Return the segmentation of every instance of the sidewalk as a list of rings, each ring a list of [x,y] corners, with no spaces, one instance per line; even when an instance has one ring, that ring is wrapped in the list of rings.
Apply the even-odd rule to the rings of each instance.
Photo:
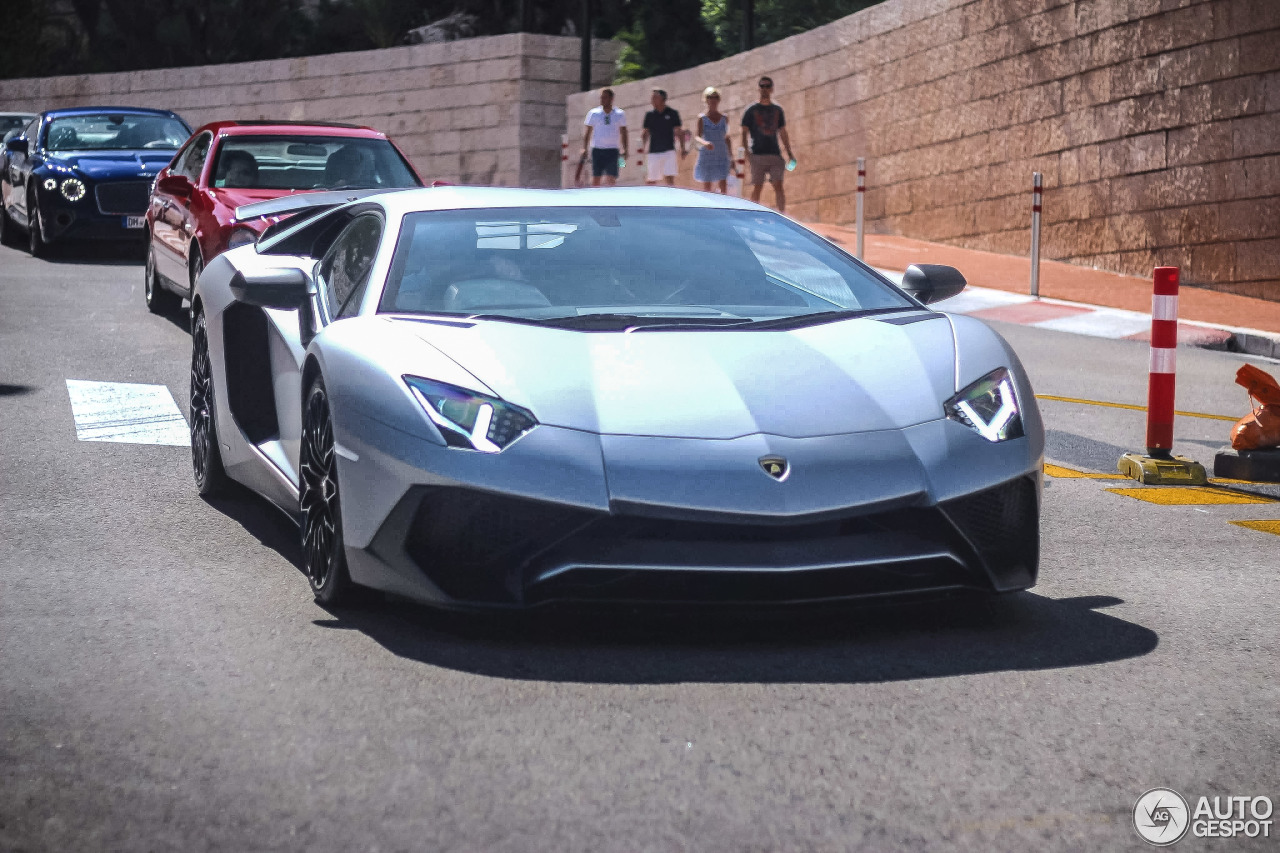
[[[1030,259],[956,247],[900,237],[868,234],[865,238],[865,260],[878,269],[901,272],[911,263],[936,263],[957,267],[972,286],[942,308],[987,319],[1026,324],[1103,337],[1149,340],[1152,285],[1150,279],[1122,275],[1054,261],[1041,261],[1040,283],[1041,301],[1028,297]],[[1280,359],[1280,303],[1192,287],[1182,287],[1179,296],[1179,341],[1184,345],[1225,349]],[[842,226],[811,223],[810,227],[852,252],[857,242],[854,229]]]

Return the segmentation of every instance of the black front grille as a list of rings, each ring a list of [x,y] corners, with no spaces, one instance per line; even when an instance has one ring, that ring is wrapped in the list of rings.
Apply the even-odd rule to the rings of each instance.
[[[104,214],[115,215],[142,215],[146,213],[149,201],[150,183],[146,181],[130,181],[124,182],[107,183],[96,185],[95,194],[99,211]]]
[[[907,508],[868,515],[795,523],[761,523],[675,520],[568,508],[560,505],[447,487],[420,487],[407,496],[412,516],[402,541],[406,555],[447,595],[462,602],[523,603],[570,599],[607,600],[763,602],[839,598],[958,586],[984,587],[988,584],[980,570],[968,565],[967,548],[937,508]]]
[[[971,543],[998,582],[1000,577],[1017,578],[1027,574],[1033,581],[1038,566],[1039,544],[1039,512],[1036,485],[1033,478],[1023,477],[982,492],[942,504],[942,508]]]

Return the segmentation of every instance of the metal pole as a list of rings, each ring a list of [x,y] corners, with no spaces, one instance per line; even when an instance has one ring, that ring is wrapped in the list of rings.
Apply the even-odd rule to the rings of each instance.
[[[592,19],[591,0],[582,0],[582,22],[580,58],[580,91],[589,91],[592,87],[592,54],[591,33],[593,24]]]
[[[754,0],[742,0],[743,4],[743,13],[741,39],[741,46],[743,51],[751,50],[754,46]]]
[[[1040,228],[1042,205],[1042,176],[1040,172],[1033,172],[1033,195],[1031,241],[1031,267],[1030,292],[1032,297],[1039,299],[1040,233]]]
[[[864,207],[865,185],[865,158],[859,157],[856,162],[857,166],[856,220],[856,257],[861,261],[864,257]]]

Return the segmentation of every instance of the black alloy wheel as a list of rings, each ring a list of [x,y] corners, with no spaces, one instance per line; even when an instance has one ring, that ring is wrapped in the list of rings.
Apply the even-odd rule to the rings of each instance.
[[[166,288],[159,280],[155,267],[154,247],[149,246],[144,271],[144,295],[146,306],[151,313],[161,315],[169,315],[175,313],[181,304],[181,298]]]
[[[318,375],[310,386],[305,402],[300,452],[300,507],[303,518],[302,539],[308,576],[316,601],[327,606],[350,602],[352,591],[345,556],[341,517],[339,484],[331,413],[323,380]]]
[[[190,382],[190,424],[193,472],[199,494],[203,496],[212,496],[225,491],[228,483],[222,463],[216,427],[214,392],[206,319],[201,311],[194,319],[192,334],[193,343]]]
[[[45,240],[42,229],[40,215],[35,191],[33,189],[28,196],[28,205],[27,209],[28,219],[27,229],[28,233],[28,252],[33,257],[44,257],[47,253],[49,244]]]

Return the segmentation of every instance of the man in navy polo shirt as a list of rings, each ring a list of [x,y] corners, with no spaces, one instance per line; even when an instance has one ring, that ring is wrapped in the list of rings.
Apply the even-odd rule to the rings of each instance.
[[[678,130],[682,127],[679,113],[666,105],[667,93],[661,89],[654,89],[651,98],[652,110],[646,113],[643,124],[641,147],[648,150],[647,183],[652,185],[663,179],[667,185],[674,185],[674,180],[678,172],[675,141]],[[681,156],[685,155],[683,135],[681,135]]]

